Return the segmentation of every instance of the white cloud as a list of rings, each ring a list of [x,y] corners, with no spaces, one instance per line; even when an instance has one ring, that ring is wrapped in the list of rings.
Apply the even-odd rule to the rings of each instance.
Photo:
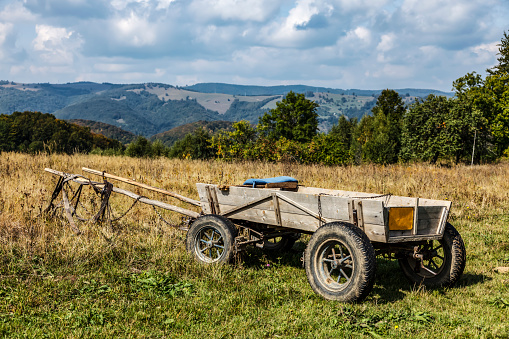
[[[45,25],[36,25],[35,29],[37,36],[33,41],[33,47],[34,51],[38,52],[41,58],[45,63],[59,65],[68,65],[73,63],[74,57],[75,54],[83,42],[73,31],[69,31],[65,28]]]
[[[205,0],[193,0],[189,7],[189,13],[195,15],[203,20],[211,20],[218,19],[230,21],[247,21],[262,22],[271,17],[278,10],[281,0]]]
[[[156,9],[157,10],[168,9],[171,4],[177,0],[159,0],[157,1],[158,3]]]
[[[21,1],[15,1],[15,2],[7,4],[0,13],[0,20],[6,22],[20,23],[23,22],[30,22],[35,20],[37,17],[24,7]]]
[[[389,33],[381,36],[381,40],[377,46],[377,50],[383,52],[387,52],[394,48],[396,37],[394,33]]]
[[[97,63],[93,65],[94,69],[101,72],[108,72],[106,73],[113,72],[124,72],[130,68],[131,67],[127,64],[109,63]]]
[[[13,27],[13,24],[11,23],[5,23],[5,24],[0,22],[0,48],[6,41],[8,36],[11,32]]]
[[[9,37],[11,33],[13,28],[13,24],[9,23],[5,23],[5,24],[0,22],[0,61],[4,59],[6,56],[6,47],[4,46]]]
[[[139,47],[150,45],[154,45],[156,43],[157,35],[156,27],[150,23],[147,18],[139,16],[132,11],[128,17],[118,19],[113,23],[114,31],[122,41],[124,44]]]
[[[125,9],[131,4],[141,5],[143,7],[148,7],[149,5],[149,0],[111,0],[111,5],[115,10],[120,11]]]

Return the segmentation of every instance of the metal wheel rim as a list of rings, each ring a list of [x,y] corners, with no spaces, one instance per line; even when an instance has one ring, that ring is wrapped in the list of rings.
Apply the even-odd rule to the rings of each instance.
[[[419,253],[424,254],[424,258],[422,261],[422,268],[420,264],[420,260],[412,258],[408,258],[408,263],[417,275],[423,278],[432,278],[438,275],[444,268],[445,264],[448,259],[448,253],[444,249],[444,244],[443,240],[437,241],[430,240],[425,244],[420,246]]]
[[[208,263],[219,261],[225,251],[225,245],[224,238],[220,231],[214,227],[208,226],[201,229],[197,234],[195,240],[195,252],[199,259],[205,262],[210,262]]]
[[[324,287],[330,290],[335,291],[343,290],[349,285],[352,280],[355,268],[351,249],[343,242],[336,240],[332,240],[323,244],[317,252],[318,254],[316,259],[318,275]]]

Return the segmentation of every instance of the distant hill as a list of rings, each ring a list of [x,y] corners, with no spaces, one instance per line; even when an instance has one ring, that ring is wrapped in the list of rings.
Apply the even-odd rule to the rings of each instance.
[[[31,84],[0,81],[0,114],[10,114],[15,111],[35,111],[51,113],[60,119],[72,120],[76,119],[98,121],[118,127],[135,134],[140,134],[148,137],[182,125],[198,121],[230,121],[247,120],[254,124],[258,123],[258,118],[270,109],[276,107],[276,102],[281,100],[285,94],[291,91],[302,93],[319,104],[320,130],[327,131],[341,115],[359,118],[370,112],[382,90],[335,89],[302,85],[268,86],[249,86],[215,83],[204,83],[191,86],[181,87],[158,83],[132,84],[119,84],[84,82],[61,84]],[[417,97],[425,97],[430,94],[452,96],[452,94],[435,90],[421,89],[395,89],[409,104]]]
[[[336,94],[353,95],[364,96],[379,95],[383,89],[377,90],[343,89],[337,89],[322,87],[316,87],[304,85],[291,85],[269,86],[259,86],[239,85],[219,83],[199,83],[194,85],[183,87],[183,89],[204,93],[221,93],[233,95],[258,96],[263,95],[268,96],[279,95],[283,95],[291,91],[298,93],[314,92],[320,92]],[[416,89],[406,88],[404,89],[393,89],[403,96],[407,95],[417,97],[424,97],[430,94],[452,97],[453,93],[430,89]]]
[[[68,122],[84,127],[90,127],[91,132],[102,135],[108,138],[114,139],[119,141],[123,144],[127,144],[132,142],[137,138],[136,134],[126,131],[116,126],[96,121],[88,120],[76,119],[68,120]]]
[[[199,128],[203,128],[211,133],[214,133],[220,130],[232,130],[232,122],[228,121],[196,121],[198,122],[189,123],[155,135],[151,137],[151,141],[160,140],[167,146],[171,146],[178,140],[184,138],[186,134],[192,133]]]

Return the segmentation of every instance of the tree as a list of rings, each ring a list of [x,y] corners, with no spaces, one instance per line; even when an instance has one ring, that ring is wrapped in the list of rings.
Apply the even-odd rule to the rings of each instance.
[[[384,164],[397,162],[399,153],[401,149],[401,135],[402,119],[406,110],[403,100],[395,90],[385,89],[378,98],[375,106],[372,110],[373,114],[372,126],[370,126],[372,133],[365,141],[362,147],[364,158],[373,162]]]
[[[479,75],[474,72],[466,75],[456,80],[453,84],[455,90],[458,103],[465,110],[469,112],[463,119],[470,122],[471,126],[471,134],[477,138],[476,147],[477,160],[482,162],[491,160],[502,155],[509,146],[509,73],[505,74],[495,74],[489,75],[484,79]]]
[[[175,158],[198,159],[208,159],[214,157],[214,153],[212,148],[211,139],[210,133],[206,130],[202,128],[198,128],[192,133],[187,134],[183,139],[177,141],[170,150],[169,157]]]
[[[441,157],[447,157],[456,152],[458,144],[461,140],[450,135],[451,126],[449,123],[449,117],[452,106],[452,101],[443,96],[435,96],[431,94],[425,100],[419,99],[411,106],[404,118],[402,138],[402,146],[401,157],[405,160],[412,160],[429,161],[434,163]]]
[[[289,140],[301,142],[310,142],[317,133],[318,121],[318,115],[316,110],[320,105],[310,100],[306,99],[304,94],[297,94],[290,91],[282,101],[276,103],[277,107],[264,114],[259,120],[258,130],[263,135],[271,139],[278,139],[283,137]]]
[[[233,123],[233,131],[230,132],[223,130],[212,137],[212,146],[215,150],[217,156],[225,160],[240,159],[248,159],[252,149],[252,146],[256,139],[256,131],[247,120],[243,120]]]
[[[498,43],[499,48],[499,52],[496,54],[500,56],[497,59],[499,64],[488,70],[487,71],[489,75],[505,75],[509,74],[509,37],[505,31],[499,45]]]
[[[343,115],[338,119],[338,123],[332,127],[328,134],[336,139],[343,144],[345,149],[348,150],[351,148],[354,133],[357,123],[357,119],[353,118],[352,119],[348,119]]]
[[[152,155],[152,149],[150,141],[146,139],[146,138],[142,136],[138,136],[136,140],[128,145],[125,151],[125,155],[126,155],[130,157],[151,157]]]

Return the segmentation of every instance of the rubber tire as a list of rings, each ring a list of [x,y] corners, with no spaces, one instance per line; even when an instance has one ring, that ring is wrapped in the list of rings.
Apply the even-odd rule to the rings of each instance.
[[[222,216],[210,214],[209,215],[205,215],[198,218],[190,225],[186,238],[186,248],[188,252],[192,253],[192,254],[196,260],[205,263],[228,263],[232,260],[235,251],[234,246],[235,239],[237,235],[237,230],[233,223],[228,219]],[[199,253],[200,236],[205,229],[212,229],[220,233],[224,249],[217,258],[213,258],[210,260],[204,255]]]
[[[363,300],[370,292],[374,283],[376,268],[375,251],[369,239],[362,230],[351,224],[340,222],[331,222],[319,228],[312,236],[306,248],[304,261],[306,273],[309,283],[314,291],[325,299],[344,302],[355,302]],[[340,287],[334,286],[338,284],[330,279],[330,275],[323,270],[324,265],[320,257],[323,250],[335,243],[340,243],[349,251],[353,264],[350,280]]]
[[[444,251],[444,260],[438,274],[432,277],[427,277],[414,271],[415,263],[415,259],[407,257],[398,260],[401,268],[406,277],[414,284],[420,284],[432,288],[453,286],[460,278],[464,270],[466,263],[466,253],[465,246],[460,234],[458,232],[451,224],[447,223],[444,232],[443,238],[438,241],[442,244]]]
[[[265,240],[263,249],[272,252],[285,252],[290,251],[295,243],[300,237],[300,233],[296,233],[295,235],[286,235],[282,236],[280,241],[276,243],[271,242],[267,240]]]

